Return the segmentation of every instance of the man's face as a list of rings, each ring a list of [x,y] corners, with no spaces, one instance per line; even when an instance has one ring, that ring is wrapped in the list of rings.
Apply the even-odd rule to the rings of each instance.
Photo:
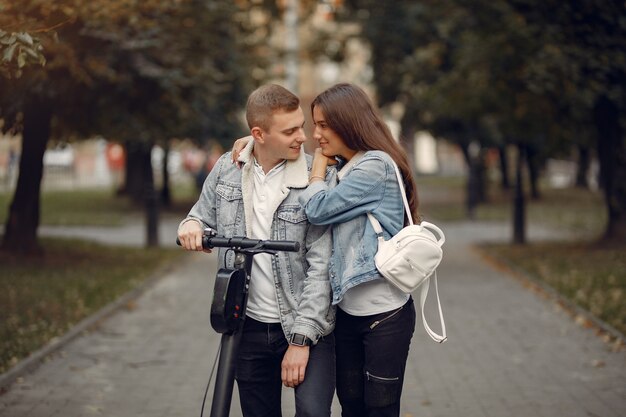
[[[259,143],[263,153],[267,157],[278,161],[283,160],[294,160],[298,158],[303,151],[301,146],[307,139],[305,135],[303,127],[305,121],[302,109],[299,106],[298,109],[292,112],[280,111],[273,113],[272,120],[268,131],[261,131],[262,142]]]

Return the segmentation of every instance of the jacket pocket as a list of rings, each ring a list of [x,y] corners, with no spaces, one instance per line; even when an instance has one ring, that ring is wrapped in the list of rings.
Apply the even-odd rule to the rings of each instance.
[[[304,209],[299,205],[284,205],[277,210],[277,217],[280,219],[289,223],[297,224],[298,223],[305,222],[307,219]]]
[[[219,183],[216,188],[216,193],[222,198],[228,201],[238,200],[242,200],[242,193],[241,188],[237,186],[224,183]]]
[[[288,277],[288,291],[293,298],[299,302],[303,287],[305,282],[300,278],[305,276],[308,267],[305,254],[306,250],[305,245],[308,222],[303,207],[298,204],[284,204],[279,206],[275,214],[275,220],[277,239],[282,240],[296,241],[300,243],[300,249],[298,253],[284,252],[280,252],[277,259],[280,263],[281,268],[280,273],[285,273],[284,277]]]
[[[302,246],[305,240],[306,233],[309,223],[303,207],[298,204],[294,204],[290,205],[283,205],[278,208],[276,214],[277,224],[277,228],[279,239],[296,241],[301,242],[301,246]],[[301,251],[305,249],[301,247]]]
[[[216,193],[218,196],[216,205],[217,211],[218,230],[223,234],[233,234],[234,232],[233,227],[243,224],[243,202],[241,188],[239,185],[224,183],[218,183],[216,189]]]

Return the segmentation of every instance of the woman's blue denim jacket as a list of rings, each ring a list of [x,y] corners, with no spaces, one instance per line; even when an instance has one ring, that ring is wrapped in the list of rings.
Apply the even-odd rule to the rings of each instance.
[[[382,226],[386,240],[400,231],[404,224],[404,208],[395,170],[390,155],[381,151],[367,151],[339,182],[337,186],[332,189],[322,181],[311,184],[299,198],[311,223],[321,225],[333,224],[333,250],[330,266],[330,278],[333,291],[333,304],[339,303],[347,290],[359,284],[376,279],[383,279],[376,268],[374,259],[378,246],[377,236],[368,220],[367,213],[371,212]]]
[[[306,335],[315,343],[334,329],[335,310],[331,303],[331,289],[328,273],[328,265],[331,252],[331,227],[312,225],[308,220],[303,208],[298,202],[298,197],[307,188],[311,157],[302,152],[298,160],[286,162],[283,187],[275,192],[281,193],[284,199],[275,209],[271,229],[271,240],[290,240],[300,242],[300,252],[280,252],[272,259],[280,320],[287,339],[294,333]],[[214,228],[221,237],[250,236],[250,220],[252,216],[252,173],[253,163],[248,163],[254,142],[250,142],[239,158],[244,164],[240,170],[231,161],[231,156],[228,152],[220,158],[205,181],[200,197],[183,222],[192,218],[201,221],[204,226]],[[219,267],[234,267],[234,252],[219,248]],[[335,182],[334,171],[329,170],[329,180]]]

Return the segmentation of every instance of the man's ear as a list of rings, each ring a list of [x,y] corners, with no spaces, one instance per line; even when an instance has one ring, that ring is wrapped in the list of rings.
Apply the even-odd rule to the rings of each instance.
[[[251,130],[251,134],[253,138],[257,143],[262,144],[264,143],[264,134],[263,130],[259,127],[253,127]]]

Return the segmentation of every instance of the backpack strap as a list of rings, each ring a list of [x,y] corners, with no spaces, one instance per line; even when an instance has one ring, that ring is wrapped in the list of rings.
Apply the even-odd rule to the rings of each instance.
[[[369,212],[368,211],[367,215],[370,222],[376,234],[379,241],[384,240],[382,227],[381,226],[377,219]]]
[[[422,319],[424,327],[429,336],[437,343],[444,343],[447,339],[447,334],[444,320],[442,310],[438,289],[437,273],[435,269],[435,272],[421,285],[420,300],[420,304],[422,315]],[[429,289],[429,285],[431,278],[434,278],[434,281],[440,321],[442,333],[441,336],[433,331],[428,324],[424,313],[424,309],[427,296]]]
[[[409,221],[409,224],[412,225],[414,224],[411,212],[406,195],[404,183],[398,167],[396,163],[392,159],[392,164],[393,164],[400,189],[405,209],[405,214]]]
[[[438,343],[444,343],[447,339],[447,335],[438,289],[438,283],[436,269],[432,276],[427,278],[421,286],[420,295],[420,304],[423,324],[426,331],[431,338]],[[425,305],[429,289],[430,281],[434,276],[434,281],[438,308],[442,332],[441,336],[433,331],[428,324],[424,313]],[[402,197],[406,215],[411,225],[414,225],[405,190],[404,183],[397,164],[392,160]],[[369,211],[367,215],[372,226],[377,235],[379,242],[384,240],[382,227],[379,222]],[[442,231],[436,225],[422,221],[424,227],[435,231],[439,236],[438,242],[440,246],[445,242],[445,237]]]

